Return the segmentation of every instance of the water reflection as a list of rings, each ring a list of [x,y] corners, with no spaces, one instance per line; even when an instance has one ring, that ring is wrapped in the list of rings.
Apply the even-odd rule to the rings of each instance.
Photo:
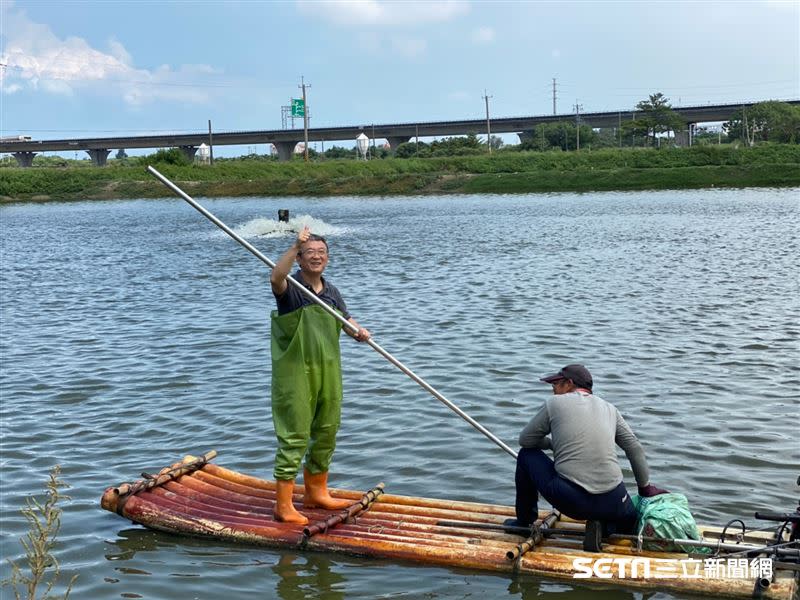
[[[283,554],[271,569],[278,577],[276,584],[277,597],[283,600],[304,600],[310,597],[322,597],[328,600],[340,600],[345,598],[344,590],[345,576],[331,568],[331,560],[324,555],[310,553],[306,554]]]
[[[591,585],[574,585],[548,580],[538,579],[528,575],[514,574],[508,586],[509,597],[527,600],[544,597],[553,598],[560,595],[566,598],[582,598],[591,595],[592,600],[647,600],[658,592],[636,592],[614,587]]]
[[[171,558],[172,577],[200,577],[199,573],[190,573],[200,563],[205,568],[221,568],[229,571],[240,569],[240,573],[247,579],[251,578],[253,571],[263,573],[262,568],[268,566],[277,577],[268,580],[274,580],[275,594],[266,594],[267,597],[276,597],[282,600],[303,600],[310,597],[321,597],[327,600],[344,600],[346,580],[342,573],[335,569],[336,562],[324,554],[270,551],[260,558],[254,558],[258,550],[241,545],[221,543],[200,538],[188,538],[167,533],[138,528],[121,530],[117,539],[107,541],[114,548],[105,554],[106,560],[115,562],[120,561],[141,565],[161,562],[165,551]],[[126,565],[114,567],[119,575],[152,575],[144,569]],[[107,583],[118,583],[118,579],[106,578]]]
[[[105,558],[110,561],[129,560],[133,559],[138,552],[151,552],[168,547],[174,547],[180,544],[184,546],[191,544],[192,540],[166,533],[162,533],[141,528],[130,528],[118,532],[118,539],[107,541],[119,551],[106,553]]]

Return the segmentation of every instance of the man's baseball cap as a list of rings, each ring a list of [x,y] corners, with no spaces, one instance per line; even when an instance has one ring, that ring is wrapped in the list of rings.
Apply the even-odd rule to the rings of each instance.
[[[551,384],[559,380],[568,379],[572,381],[577,387],[591,390],[593,383],[592,377],[587,368],[580,364],[570,364],[561,369],[556,373],[542,377],[540,381]]]

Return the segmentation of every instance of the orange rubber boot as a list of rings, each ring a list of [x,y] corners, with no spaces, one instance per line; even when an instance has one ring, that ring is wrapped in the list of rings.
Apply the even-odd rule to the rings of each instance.
[[[327,485],[328,476],[328,472],[313,474],[304,468],[304,480],[305,488],[304,501],[304,506],[309,507],[319,507],[328,510],[338,510],[346,508],[353,504],[353,501],[345,499],[337,499],[330,496]]]
[[[308,523],[308,519],[302,514],[296,510],[293,504],[292,498],[294,486],[294,480],[276,480],[276,502],[273,514],[275,521],[304,525]]]

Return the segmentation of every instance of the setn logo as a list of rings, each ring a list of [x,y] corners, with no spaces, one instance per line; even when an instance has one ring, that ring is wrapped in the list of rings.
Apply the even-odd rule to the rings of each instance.
[[[588,578],[595,577],[605,579],[616,577],[622,579],[629,577],[650,577],[650,561],[646,558],[605,558],[595,559],[588,557],[576,557],[573,561],[573,568],[575,572],[572,578]]]

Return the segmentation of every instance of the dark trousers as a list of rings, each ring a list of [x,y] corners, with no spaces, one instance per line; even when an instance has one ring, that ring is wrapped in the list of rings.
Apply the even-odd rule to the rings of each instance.
[[[539,492],[555,509],[572,518],[583,520],[599,520],[605,523],[604,534],[633,532],[637,519],[636,511],[623,483],[608,492],[600,494],[592,494],[573,482],[560,476],[555,470],[553,461],[540,449],[522,448],[518,454],[515,478],[516,488],[516,517],[522,524],[531,524],[537,517]]]

